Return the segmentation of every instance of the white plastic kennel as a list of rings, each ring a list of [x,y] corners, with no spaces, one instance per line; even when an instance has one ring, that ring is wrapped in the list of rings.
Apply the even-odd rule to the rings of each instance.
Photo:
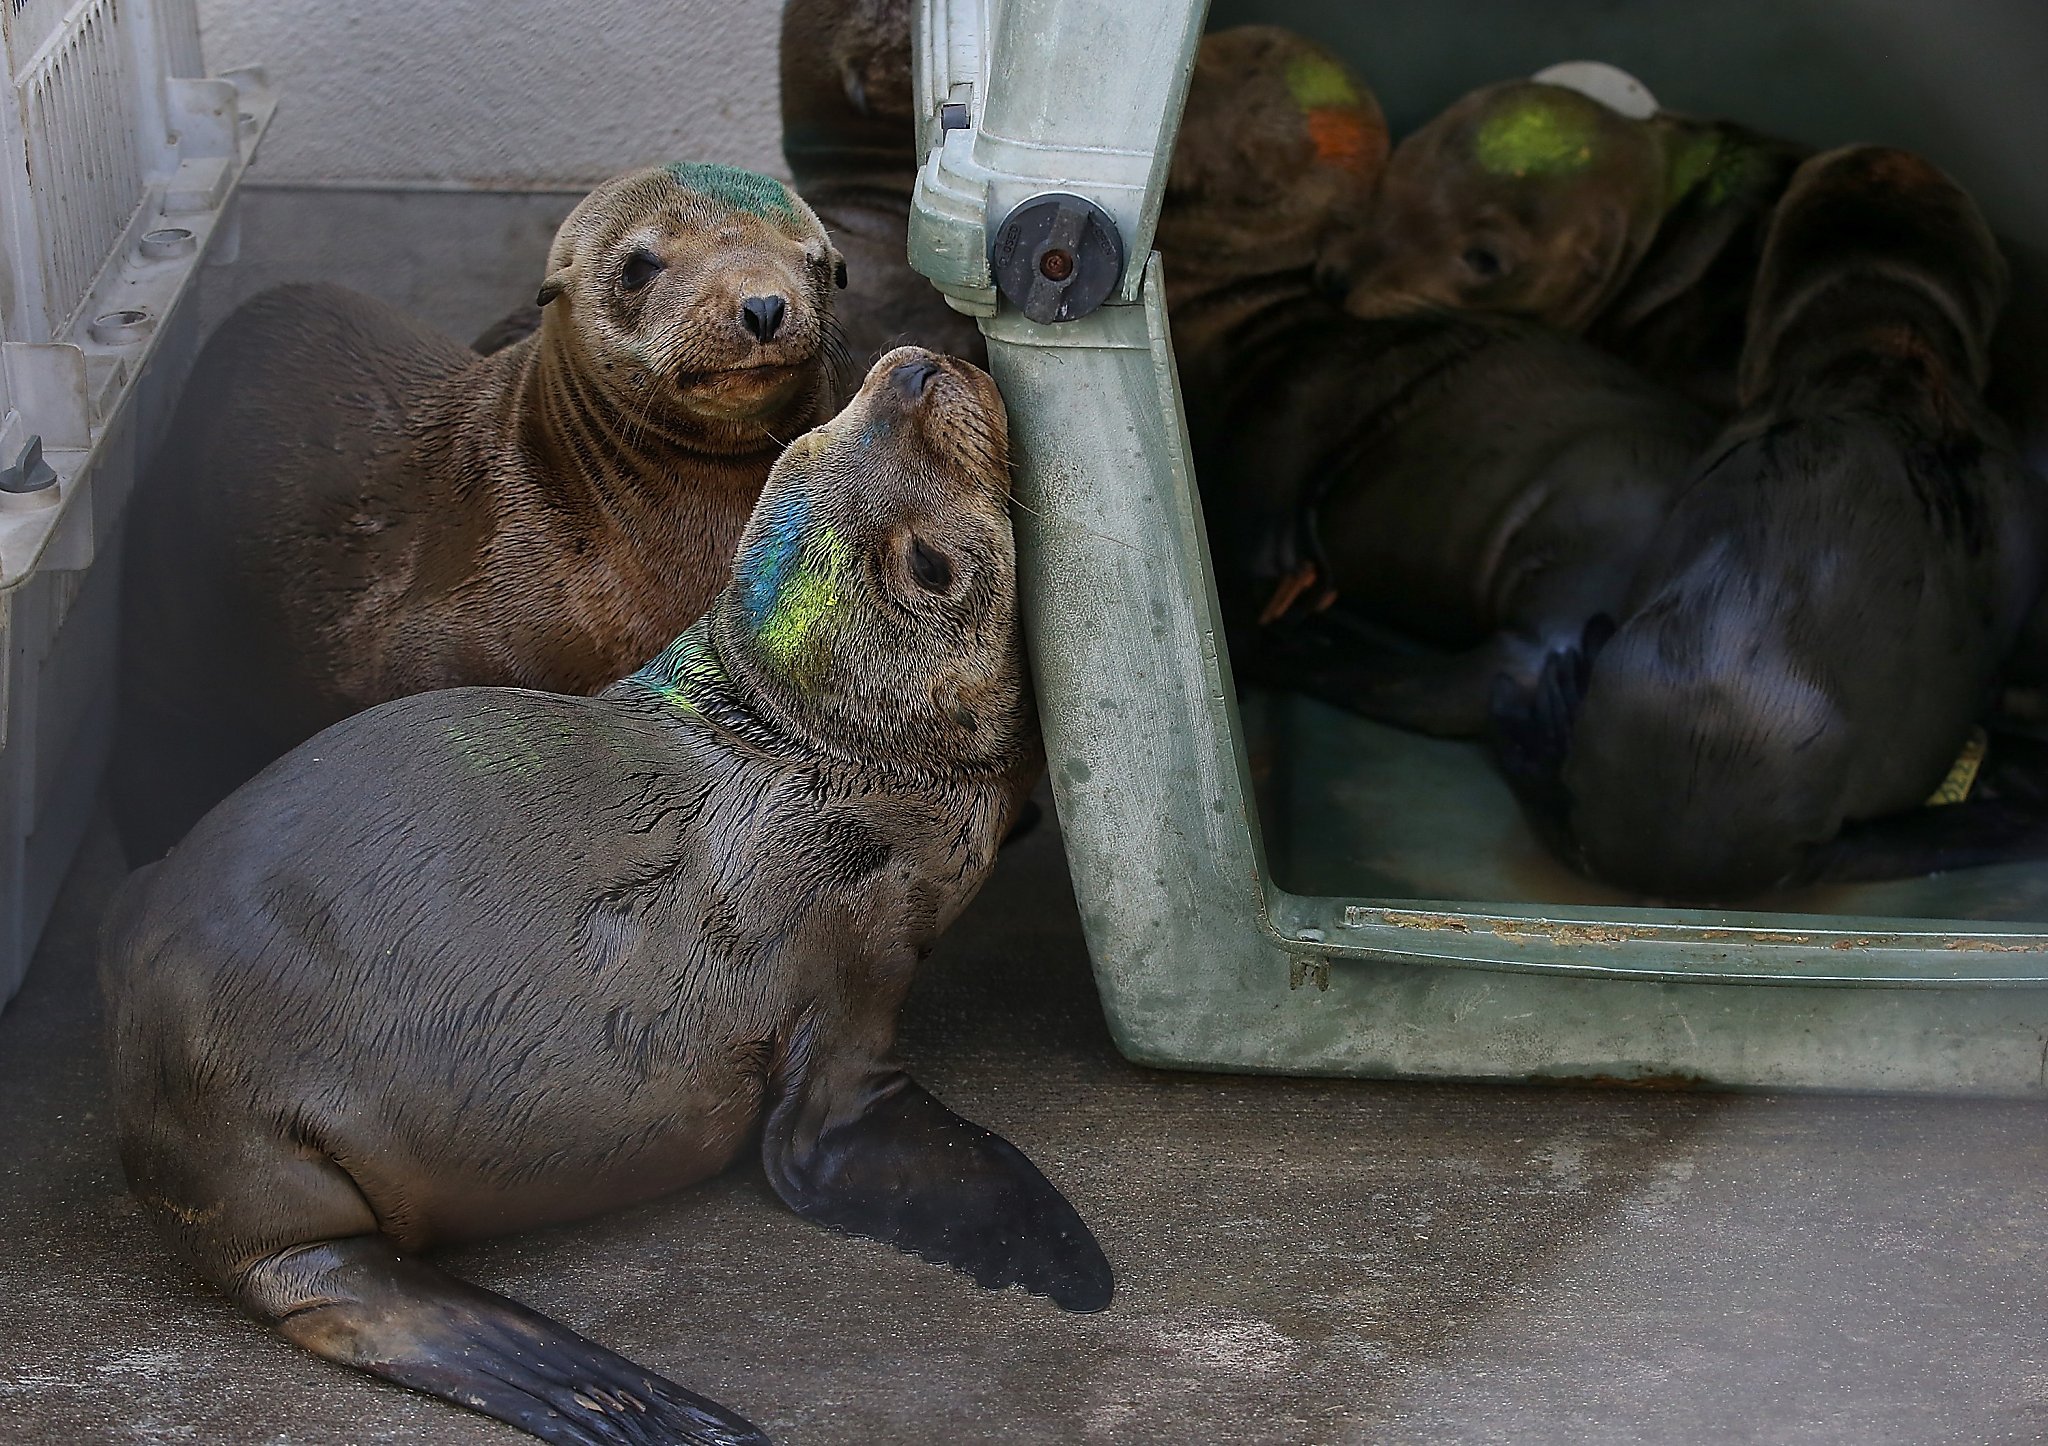
[[[200,264],[222,239],[229,204],[275,105],[260,70],[204,79],[194,0],[0,0],[12,104],[0,103],[0,550],[0,1004],[13,995],[86,825],[111,739],[119,521],[138,467],[159,433],[199,339],[188,297]]]

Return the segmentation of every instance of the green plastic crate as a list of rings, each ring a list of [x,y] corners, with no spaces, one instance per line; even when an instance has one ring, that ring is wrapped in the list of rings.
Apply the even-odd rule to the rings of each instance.
[[[1012,420],[1025,611],[1055,796],[1098,985],[1115,1038],[1129,1058],[1153,1065],[1362,1076],[2048,1094],[2048,870],[2022,866],[1788,897],[1746,913],[1640,908],[1568,874],[1541,852],[1479,749],[1381,729],[1296,698],[1256,696],[1240,711],[1225,654],[1150,232],[1205,5],[1198,0],[923,0],[917,48],[923,166],[911,231],[912,261],[982,326]],[[1300,2],[1233,6],[1223,20],[1275,19],[1345,48],[1405,127],[1471,85],[1579,57],[1635,68],[1674,109],[1714,110],[1712,75],[1688,71],[1699,94],[1673,93],[1657,64],[1719,63],[1744,77],[1722,104],[1745,119],[1824,143],[1855,138],[1871,104],[1926,108],[1924,90],[1891,96],[1863,73],[1868,54],[1813,52],[1819,21],[1902,25],[1900,6],[1732,4],[1701,40],[1698,6],[1671,0],[1634,6],[1521,7]],[[1130,262],[1108,304],[1078,320],[1040,326],[997,298],[989,242],[1019,203],[1050,191],[1084,196],[1114,220]],[[1920,143],[1985,193],[1996,112],[1980,86],[1963,107],[1864,137]],[[1939,72],[2016,27],[2039,38],[2048,13],[1988,4],[1947,7],[1912,63]],[[2048,191],[2031,169],[1993,214],[2011,233],[2048,235]],[[1773,73],[1801,99],[1773,111]],[[1863,80],[1830,91],[1802,71]],[[1402,84],[1433,65],[1434,94]]]

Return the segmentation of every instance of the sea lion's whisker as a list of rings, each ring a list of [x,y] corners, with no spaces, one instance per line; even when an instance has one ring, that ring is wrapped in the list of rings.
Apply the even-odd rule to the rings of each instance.
[[[1120,547],[1137,554],[1143,555],[1143,549],[1115,537],[1096,531],[1068,518],[1055,518],[1022,503],[1013,489],[1006,488],[1004,494],[1008,502],[1029,515],[1053,525],[1063,525],[1101,541]]]

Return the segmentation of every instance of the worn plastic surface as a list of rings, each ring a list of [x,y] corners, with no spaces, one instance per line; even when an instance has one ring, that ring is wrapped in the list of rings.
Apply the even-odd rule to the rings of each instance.
[[[98,0],[69,8],[35,0],[0,12],[19,105],[0,108],[0,137],[13,161],[0,164],[0,215],[6,222],[4,344],[0,344],[0,467],[14,464],[34,438],[57,481],[29,496],[0,497],[0,1006],[16,990],[89,817],[111,742],[121,519],[138,470],[166,422],[200,338],[191,293],[201,264],[233,254],[230,201],[274,110],[275,96],[260,70],[199,80],[196,15],[190,0],[120,5]]]
[[[1025,608],[1053,783],[1099,988],[1120,1048],[1144,1063],[1210,1068],[1469,1079],[1582,1079],[1739,1087],[2048,1093],[2048,924],[2048,870],[2005,870],[1784,900],[1744,914],[1640,908],[1572,879],[1540,855],[1476,751],[1360,724],[1298,700],[1256,698],[1241,718],[1221,637],[1155,259],[1141,265],[1204,4],[1186,0],[1104,7],[1081,0],[925,0],[918,85],[929,107],[911,257],[962,309],[981,315],[1015,438]],[[1052,188],[1076,192],[1117,218],[1133,264],[1109,306],[1073,322],[1038,326],[996,300],[986,264],[993,229],[1017,199]],[[970,124],[941,130],[939,105],[961,106]]]

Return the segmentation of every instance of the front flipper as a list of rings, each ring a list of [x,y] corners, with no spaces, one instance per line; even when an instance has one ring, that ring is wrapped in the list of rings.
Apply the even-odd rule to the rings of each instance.
[[[244,1275],[234,1293],[243,1305],[272,1323],[280,1334],[318,1355],[485,1414],[561,1446],[767,1446],[767,1437],[745,1420],[523,1306],[449,1275],[424,1261],[402,1254],[388,1237],[369,1234],[296,1247],[262,1259]]]
[[[1000,1137],[952,1113],[901,1071],[884,1072],[853,1085],[855,1099],[824,1099],[810,1069],[808,1039],[793,1051],[791,1082],[764,1130],[763,1153],[767,1176],[780,1197],[799,1215],[843,1232],[880,1240],[928,1260],[958,1268],[989,1289],[1019,1285],[1070,1310],[1094,1312],[1109,1305],[1114,1285],[1110,1266],[1079,1214],[1020,1151]]]
[[[1504,675],[1495,678],[1490,710],[1490,739],[1496,762],[1538,836],[1556,854],[1579,867],[1579,854],[1569,826],[1572,800],[1562,777],[1580,707],[1590,685],[1593,660],[1615,630],[1612,621],[1600,615],[1587,624],[1578,645],[1551,651],[1533,686],[1523,687]]]

